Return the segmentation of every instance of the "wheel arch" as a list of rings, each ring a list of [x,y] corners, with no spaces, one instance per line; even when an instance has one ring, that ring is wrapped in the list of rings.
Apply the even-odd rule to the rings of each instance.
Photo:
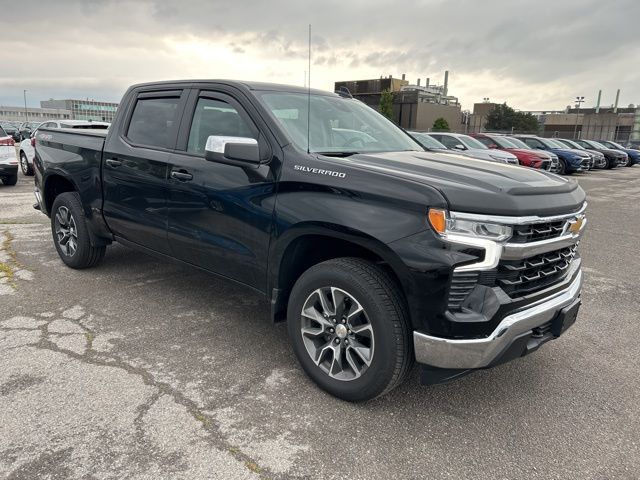
[[[405,304],[407,300],[404,296],[404,287],[409,275],[408,269],[397,255],[384,243],[362,232],[336,225],[326,225],[308,224],[290,230],[277,240],[270,253],[269,264],[268,292],[270,296],[272,321],[276,322],[285,320],[287,306],[291,290],[297,279],[312,266],[327,260],[344,257],[353,257],[366,259],[383,267],[400,288]]]
[[[67,177],[58,173],[52,173],[46,177],[44,181],[43,196],[44,205],[45,209],[45,213],[49,216],[51,215],[51,209],[56,197],[62,193],[71,192],[78,192],[78,189],[74,182]]]

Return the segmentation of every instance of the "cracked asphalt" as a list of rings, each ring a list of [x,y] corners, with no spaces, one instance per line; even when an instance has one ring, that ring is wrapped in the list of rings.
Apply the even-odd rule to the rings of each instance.
[[[639,310],[640,166],[616,171],[598,171],[575,177],[588,192],[588,230],[581,246],[586,279],[578,322],[562,337],[525,358],[439,386],[419,386],[417,370],[406,383],[383,398],[363,404],[349,404],[326,395],[303,375],[289,347],[284,326],[269,324],[268,305],[252,293],[204,273],[151,258],[118,245],[108,248],[104,263],[93,269],[77,272],[62,265],[53,246],[47,218],[33,209],[32,178],[21,177],[17,187],[0,187],[0,477],[15,479],[309,478],[400,479],[427,478],[540,479],[640,479],[640,315]]]

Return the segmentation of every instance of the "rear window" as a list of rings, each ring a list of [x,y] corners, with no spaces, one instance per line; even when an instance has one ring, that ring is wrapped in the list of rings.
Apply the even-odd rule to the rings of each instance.
[[[171,136],[170,134],[176,126],[178,106],[180,100],[179,96],[170,98],[148,98],[138,99],[129,126],[127,134],[127,138],[136,144],[156,147],[167,148],[174,147],[169,144]]]

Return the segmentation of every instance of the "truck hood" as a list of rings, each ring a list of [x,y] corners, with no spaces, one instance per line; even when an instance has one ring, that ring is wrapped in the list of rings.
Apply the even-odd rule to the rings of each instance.
[[[549,172],[474,159],[463,155],[440,154],[432,152],[420,152],[409,151],[401,152],[358,154],[340,160],[345,164],[391,176],[398,177],[435,188],[442,193],[453,211],[487,214],[516,216],[525,215],[552,215],[568,213],[579,210],[585,201],[585,193],[577,183]]]

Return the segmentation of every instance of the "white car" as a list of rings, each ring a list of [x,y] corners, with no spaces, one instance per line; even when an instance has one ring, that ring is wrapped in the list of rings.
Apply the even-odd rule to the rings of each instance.
[[[16,156],[15,145],[13,138],[0,127],[0,178],[3,184],[11,186],[17,184],[18,168],[18,164]]]
[[[30,138],[25,139],[20,142],[18,155],[20,159],[20,167],[24,175],[28,176],[33,175],[33,163],[35,155],[35,136],[39,128],[48,128],[95,129],[108,129],[110,123],[94,121],[76,120],[56,120],[41,123],[33,131]]]
[[[490,149],[485,145],[474,138],[467,135],[454,133],[429,132],[428,135],[445,145],[448,149],[458,151],[474,158],[483,160],[516,165],[520,165],[516,156],[507,152],[494,149]]]

